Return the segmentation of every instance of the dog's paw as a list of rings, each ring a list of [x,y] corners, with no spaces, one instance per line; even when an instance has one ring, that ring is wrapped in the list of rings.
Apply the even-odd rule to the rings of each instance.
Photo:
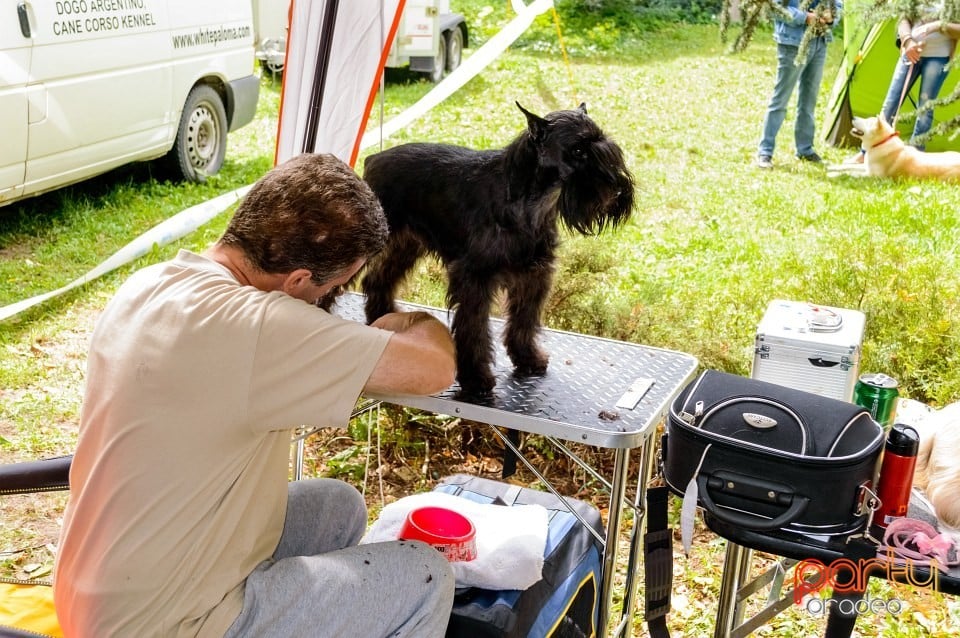
[[[476,390],[466,390],[462,387],[455,393],[454,398],[457,400],[478,405],[491,406],[495,405],[495,400],[496,396],[492,389],[484,391]]]
[[[491,374],[459,374],[457,378],[460,388],[457,392],[457,397],[463,399],[479,400],[491,398],[496,384],[496,378]]]
[[[546,374],[549,362],[549,356],[540,349],[528,355],[521,357],[517,357],[514,361],[514,373],[518,376],[522,377],[527,376],[542,376]]]
[[[826,168],[826,176],[829,178],[836,178],[842,176],[859,177],[863,177],[867,176],[866,166],[862,164],[829,164]]]

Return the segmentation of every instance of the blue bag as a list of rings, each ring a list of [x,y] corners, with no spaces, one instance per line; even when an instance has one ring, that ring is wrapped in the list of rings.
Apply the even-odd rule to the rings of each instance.
[[[510,590],[495,591],[476,588],[465,588],[457,590],[446,638],[591,638],[596,635],[599,607],[598,602],[602,549],[598,540],[555,495],[498,481],[465,475],[455,475],[442,480],[435,490],[462,497],[481,504],[497,503],[506,506],[517,504],[538,504],[547,508],[549,520],[542,579],[524,591]],[[567,504],[581,515],[602,537],[603,525],[599,511],[588,503],[570,498],[564,498]]]

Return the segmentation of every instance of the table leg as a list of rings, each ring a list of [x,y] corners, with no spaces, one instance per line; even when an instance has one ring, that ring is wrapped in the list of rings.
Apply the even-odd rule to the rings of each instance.
[[[740,561],[740,569],[737,578],[737,590],[735,593],[733,607],[733,627],[738,627],[743,623],[746,607],[745,601],[739,600],[739,590],[750,578],[751,567],[753,555],[753,550],[743,546]]]
[[[624,499],[626,490],[629,449],[623,449],[615,450],[614,472],[612,478],[603,566],[599,596],[600,607],[597,636],[606,636],[612,604],[613,587],[618,551],[618,539]]]
[[[294,473],[293,480],[298,481],[302,479],[304,458],[305,454],[305,443],[302,437],[296,441],[295,448],[295,456],[293,464],[293,471]]]
[[[736,615],[737,593],[739,589],[741,576],[744,572],[744,560],[749,550],[728,540],[726,548],[722,576],[715,627],[714,638],[728,638],[733,628]]]
[[[654,450],[656,446],[649,439],[642,445],[640,466],[634,505],[634,519],[628,557],[623,607],[621,618],[627,621],[622,634],[623,638],[631,638],[633,625],[633,614],[636,604],[636,593],[644,536],[646,532],[646,515],[647,511],[646,490],[652,476],[654,459]]]

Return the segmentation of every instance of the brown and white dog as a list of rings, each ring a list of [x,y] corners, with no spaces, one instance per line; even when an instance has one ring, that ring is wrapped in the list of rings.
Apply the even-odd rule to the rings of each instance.
[[[921,488],[932,505],[939,520],[956,530],[960,530],[960,402],[955,402],[931,413],[916,423],[915,427],[920,435],[920,447],[914,477],[914,487]]]
[[[898,136],[898,132],[881,116],[866,118],[852,117],[853,129],[850,133],[861,140],[861,146],[866,151],[864,164],[835,164],[827,167],[828,177],[843,174],[891,178],[922,178],[960,181],[960,152],[951,151],[939,152],[924,152],[905,144]]]

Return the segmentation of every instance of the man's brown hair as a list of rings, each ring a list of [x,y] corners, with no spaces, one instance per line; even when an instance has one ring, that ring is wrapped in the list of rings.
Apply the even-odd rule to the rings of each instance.
[[[366,259],[383,249],[388,235],[387,222],[378,199],[366,183],[346,164],[333,155],[304,153],[276,166],[257,181],[240,204],[219,243],[240,248],[253,266],[265,273],[273,274],[288,273],[301,268],[309,270],[313,283],[321,285],[360,259]]]

